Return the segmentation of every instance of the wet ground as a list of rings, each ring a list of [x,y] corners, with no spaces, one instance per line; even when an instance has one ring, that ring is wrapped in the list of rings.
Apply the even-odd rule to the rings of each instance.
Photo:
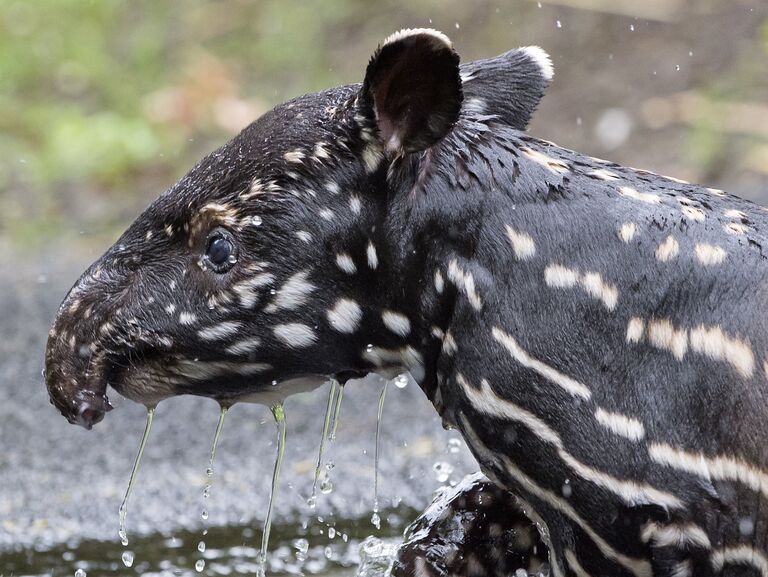
[[[116,409],[91,432],[69,425],[49,403],[41,375],[44,342],[50,321],[67,289],[96,253],[73,256],[60,247],[19,265],[6,250],[0,261],[0,310],[2,330],[0,348],[0,575],[71,575],[78,566],[98,569],[90,575],[131,574],[120,561],[118,510],[144,426],[145,409],[113,394]],[[276,505],[274,537],[276,571],[287,558],[296,559],[295,539],[308,539],[308,574],[327,569],[325,546],[331,545],[332,566],[353,565],[360,540],[368,535],[395,536],[427,503],[448,472],[454,481],[477,468],[463,444],[449,443],[458,434],[444,431],[434,410],[412,382],[404,388],[389,386],[381,431],[380,504],[384,513],[380,532],[370,524],[373,501],[374,444],[378,394],[383,382],[372,379],[346,385],[337,440],[326,452],[335,465],[330,472],[333,491],[320,495],[314,511],[308,505],[329,386],[287,401],[288,440],[279,498]],[[169,400],[159,405],[151,437],[129,507],[127,526],[136,574],[193,574],[195,561],[205,556],[196,551],[203,523],[201,516],[207,460],[219,410],[213,401],[188,397]],[[227,416],[217,454],[214,483],[208,505],[209,574],[227,574],[254,563],[267,503],[275,450],[275,428],[270,412],[262,406],[235,406]],[[337,527],[334,538],[329,538],[328,527]]]

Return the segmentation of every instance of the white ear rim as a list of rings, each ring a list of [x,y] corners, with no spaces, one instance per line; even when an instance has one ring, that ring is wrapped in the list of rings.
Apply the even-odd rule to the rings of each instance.
[[[519,49],[523,52],[539,67],[543,78],[547,81],[551,81],[554,75],[554,67],[551,58],[547,52],[538,46],[532,45],[533,46],[522,47]]]
[[[433,48],[436,50],[444,48],[452,49],[452,43],[448,36],[441,32],[430,28],[415,28],[413,29],[402,29],[390,35],[382,42],[381,47],[394,43],[410,36],[421,35],[426,35],[432,37],[434,41]]]

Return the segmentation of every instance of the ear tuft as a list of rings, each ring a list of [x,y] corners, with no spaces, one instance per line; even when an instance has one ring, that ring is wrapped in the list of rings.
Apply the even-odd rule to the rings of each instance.
[[[392,44],[405,39],[410,36],[423,35],[427,37],[432,37],[435,45],[436,49],[447,47],[449,49],[453,48],[452,43],[448,36],[441,32],[430,28],[415,28],[413,29],[402,29],[392,34],[381,43],[381,48],[389,44]]]
[[[359,101],[362,114],[375,123],[386,155],[391,158],[400,154],[421,151],[431,146],[446,135],[458,119],[462,101],[461,82],[459,75],[459,58],[446,35],[431,29],[407,29],[394,33],[382,43],[373,56],[368,66]]]
[[[551,58],[547,52],[540,47],[533,45],[518,49],[523,52],[540,68],[542,77],[548,82],[551,81],[554,75],[554,67]]]

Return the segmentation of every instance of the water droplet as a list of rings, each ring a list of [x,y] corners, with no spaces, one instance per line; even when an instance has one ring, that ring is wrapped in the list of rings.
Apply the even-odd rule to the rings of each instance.
[[[201,540],[198,544],[197,548],[199,552],[203,553],[206,549],[206,545],[204,541]]]
[[[376,512],[375,511],[371,517],[371,523],[375,526],[377,530],[380,529],[381,523],[381,519],[378,513]]]
[[[744,517],[739,520],[739,531],[742,536],[747,537],[751,536],[754,531],[754,521],[748,517]]]
[[[272,387],[277,386],[278,382],[277,380],[273,380],[271,383]]]
[[[692,57],[694,53],[693,51],[689,51],[688,53],[689,57]]]
[[[255,226],[260,226],[263,222],[262,218],[259,216],[257,215],[252,217],[252,224]]]
[[[461,442],[459,439],[453,438],[448,441],[448,452],[454,454],[459,452],[461,447]]]
[[[631,32],[635,31],[635,29],[634,24],[631,24],[629,28]]]
[[[296,552],[296,556],[297,560],[302,561],[306,559],[309,546],[308,540],[304,539],[298,539],[293,542]]]
[[[368,352],[372,352],[374,345],[372,344],[368,344],[366,347],[366,351]]]
[[[124,551],[121,556],[122,560],[122,561],[125,566],[130,568],[133,564],[134,560],[134,553],[129,551]]]
[[[128,540],[127,533],[125,529],[120,529],[118,533],[122,544],[124,547],[128,545],[129,541]]]
[[[203,571],[205,567],[205,560],[199,559],[195,564],[195,569],[198,573]]]
[[[560,29],[561,27],[562,29],[562,24],[560,20],[557,20],[556,23],[556,27]]]
[[[235,264],[237,261],[237,257],[233,254],[229,256],[227,260],[229,264]]]
[[[330,546],[326,546],[324,550],[324,555],[327,559],[331,559],[333,555],[333,551],[331,547]]]
[[[322,481],[320,485],[320,489],[321,493],[326,494],[330,494],[333,490],[333,485],[330,479],[328,478],[327,478]]]
[[[330,460],[326,463],[325,468],[329,471],[330,471],[335,467],[335,463],[331,460]]]
[[[328,536],[331,540],[332,539],[336,536],[336,531],[334,527],[329,527],[328,530]]]
[[[277,292],[276,289],[272,288],[274,289],[270,289],[269,294],[275,296]]]
[[[436,478],[438,482],[443,483],[447,482],[450,476],[454,469],[453,465],[449,463],[445,462],[438,462],[433,465],[433,470],[435,474]]]
[[[460,29],[460,25],[457,21],[455,24],[455,27],[456,29]]]
[[[395,386],[401,389],[406,387],[408,383],[408,379],[406,374],[402,374],[395,377],[394,382]]]
[[[678,63],[675,67],[676,71],[680,71],[681,68],[679,64]]]
[[[74,577],[87,577],[87,575],[86,571],[81,568],[80,568],[76,570],[74,574]]]
[[[310,508],[314,509],[316,507],[317,501],[317,496],[315,495],[311,495],[307,500],[307,504],[308,504]]]
[[[214,472],[214,470],[212,467],[208,467],[206,470],[206,475],[209,477],[213,476]]]
[[[206,520],[209,518],[209,514],[207,509],[204,509],[201,514],[201,518],[204,520]]]
[[[561,490],[562,495],[566,498],[570,498],[572,494],[572,488],[569,479],[566,479],[563,484]]]

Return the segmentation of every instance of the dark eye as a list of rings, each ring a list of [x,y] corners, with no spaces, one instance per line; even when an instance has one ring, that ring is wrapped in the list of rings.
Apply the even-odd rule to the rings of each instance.
[[[223,273],[227,271],[237,262],[236,247],[230,234],[222,230],[216,230],[209,236],[205,255],[205,259],[214,270],[219,273]]]

